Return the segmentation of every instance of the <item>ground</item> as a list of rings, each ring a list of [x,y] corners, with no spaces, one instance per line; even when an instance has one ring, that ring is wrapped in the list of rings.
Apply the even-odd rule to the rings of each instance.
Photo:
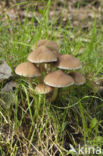
[[[38,156],[61,156],[76,155],[70,151],[71,145],[78,151],[78,143],[83,147],[85,144],[99,146],[102,148],[103,144],[103,67],[103,18],[102,20],[103,12],[103,4],[102,0],[87,0],[86,2],[83,0],[78,1],[76,0],[53,0],[32,1],[30,2],[25,0],[23,1],[10,1],[9,6],[5,6],[5,1],[0,1],[0,65],[4,61],[11,67],[12,74],[9,79],[0,79],[0,154],[6,156]],[[79,71],[86,77],[86,83],[81,86],[71,86],[68,90],[64,89],[60,90],[58,97],[55,102],[51,103],[44,96],[36,95],[30,86],[26,78],[17,76],[15,73],[15,69],[18,64],[26,60],[29,53],[34,49],[37,42],[42,39],[49,39],[57,42],[60,47],[60,54],[70,54],[80,59],[82,63],[82,69]],[[12,88],[8,91],[2,89],[9,83]],[[33,79],[33,85],[39,81],[37,79]],[[92,153],[87,155],[94,155]]]

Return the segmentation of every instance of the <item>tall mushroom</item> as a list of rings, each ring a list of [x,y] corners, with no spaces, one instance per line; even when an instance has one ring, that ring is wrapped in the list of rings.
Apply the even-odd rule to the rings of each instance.
[[[55,54],[49,49],[44,46],[40,46],[40,47],[36,49],[36,50],[29,54],[28,59],[30,62],[35,63],[46,63],[53,62],[57,61],[57,58]]]
[[[36,49],[36,50],[29,54],[28,59],[30,62],[34,63],[38,63],[39,65],[40,70],[42,73],[44,69],[45,72],[45,69],[44,64],[54,62],[58,61],[57,60],[57,56],[49,49],[44,46],[40,46],[40,47]]]
[[[54,101],[56,99],[58,92],[58,88],[61,88],[70,86],[74,84],[74,81],[71,76],[70,76],[66,74],[62,71],[61,70],[57,70],[57,71],[52,72],[46,75],[44,79],[44,83],[47,85],[50,85],[48,86],[54,87],[53,95],[52,96],[51,101]]]

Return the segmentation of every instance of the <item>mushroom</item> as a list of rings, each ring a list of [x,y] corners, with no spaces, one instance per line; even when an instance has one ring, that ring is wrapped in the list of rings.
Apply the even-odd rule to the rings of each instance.
[[[47,40],[39,40],[37,43],[37,47],[39,47],[46,44]]]
[[[36,49],[36,50],[29,54],[28,59],[30,62],[35,63],[39,63],[39,67],[41,72],[45,71],[44,63],[56,62],[57,60],[57,56],[49,49],[44,46],[40,46],[40,47]]]
[[[59,47],[57,43],[53,41],[47,40],[40,40],[39,42],[38,40],[37,47],[44,46],[49,49],[50,49],[58,58],[60,54],[59,51]]]
[[[44,46],[40,46],[40,47],[36,49],[36,50],[29,54],[28,59],[30,62],[35,63],[46,63],[53,62],[57,61],[57,58],[55,54],[50,50]]]
[[[38,40],[37,47],[39,47],[43,45],[50,49],[51,50],[59,52],[57,51],[59,51],[59,47],[57,43],[53,41],[45,40],[40,40],[39,42]]]
[[[36,93],[41,94],[47,94],[51,92],[52,92],[52,87],[49,86],[44,84],[38,84],[35,88]]]
[[[74,56],[68,54],[62,55],[59,52],[59,48],[58,44],[53,41],[45,40],[40,40],[37,44],[37,48],[31,53],[28,56],[28,61],[30,62],[25,62],[18,65],[15,71],[17,73],[15,74],[21,75],[29,78],[32,85],[31,79],[32,77],[37,76],[41,76],[39,81],[40,85],[39,83],[35,88],[35,91],[40,94],[46,94],[52,91],[53,88],[53,94],[51,100],[52,101],[54,101],[56,99],[58,92],[58,88],[62,88],[70,86],[74,84],[79,85],[81,85],[85,83],[85,78],[80,73],[76,72],[72,72],[68,75],[61,70],[71,70],[80,69],[82,66],[79,59],[74,57]],[[55,71],[54,72],[55,68],[59,68],[59,70]],[[36,67],[33,63],[37,64]],[[37,68],[38,66],[39,68],[39,69]],[[50,70],[53,69],[52,71]],[[42,77],[41,75],[42,72]],[[44,79],[44,84],[43,82]],[[49,72],[51,73],[48,73]],[[44,76],[45,75],[47,76]]]
[[[58,92],[58,88],[61,88],[70,86],[74,84],[74,82],[73,78],[62,71],[61,70],[57,70],[57,71],[52,72],[46,75],[44,79],[44,83],[47,85],[52,86],[50,87],[54,87],[53,94],[51,100],[52,101],[54,101],[56,99]]]
[[[35,77],[41,76],[41,74],[38,68],[36,67],[34,67],[36,66],[29,62],[25,62],[20,64],[16,67],[15,72],[16,74],[21,76],[28,77],[31,85],[32,85],[32,78]]]
[[[81,73],[74,71],[76,72],[72,72],[68,74],[74,79],[74,84],[79,85],[83,85],[85,82],[86,81],[84,76],[80,74]]]
[[[70,54],[67,54],[59,56],[59,62],[58,60],[57,67],[60,69],[69,70],[80,69],[82,66],[79,59],[74,57],[75,56],[68,55]]]

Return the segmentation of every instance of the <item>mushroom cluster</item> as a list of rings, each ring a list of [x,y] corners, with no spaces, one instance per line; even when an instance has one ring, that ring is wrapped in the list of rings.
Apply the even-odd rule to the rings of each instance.
[[[30,83],[32,83],[32,78],[34,77],[38,77],[40,76],[39,80],[39,84],[36,85],[35,90],[38,94],[47,94],[51,92],[53,92],[52,96],[51,101],[53,101],[56,99],[58,91],[58,88],[62,88],[70,86],[74,84],[77,85],[81,85],[85,83],[85,78],[78,72],[73,70],[76,70],[82,68],[82,66],[79,59],[72,56],[68,54],[62,55],[59,52],[59,48],[58,44],[53,41],[45,40],[41,40],[39,41],[38,41],[36,49],[28,55],[28,62],[25,62],[20,64],[16,67],[15,72],[17,74],[25,77],[29,77]],[[70,70],[69,74],[66,73],[66,71],[68,71]]]

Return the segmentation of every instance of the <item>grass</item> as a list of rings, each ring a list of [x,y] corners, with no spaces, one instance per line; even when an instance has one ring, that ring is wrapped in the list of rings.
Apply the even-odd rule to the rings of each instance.
[[[55,16],[50,21],[48,15],[50,10],[51,2],[52,1],[48,1],[47,5],[44,10],[39,10],[41,17],[40,19],[35,15],[32,19],[25,18],[22,24],[19,17],[17,17],[17,20],[12,20],[5,14],[7,18],[4,22],[1,16],[0,29],[0,60],[6,60],[10,66],[12,70],[13,75],[11,79],[15,80],[18,84],[16,89],[10,93],[4,93],[0,92],[0,151],[1,155],[8,155],[12,156],[21,155],[24,153],[28,155],[34,151],[34,155],[48,155],[52,156],[55,155],[59,155],[64,156],[69,154],[70,152],[69,144],[71,144],[78,150],[77,146],[80,142],[80,144],[93,143],[93,141],[102,145],[103,141],[103,113],[103,98],[99,95],[95,93],[91,93],[92,87],[92,82],[99,74],[103,72],[103,53],[102,55],[103,47],[103,34],[103,28],[102,24],[99,24],[99,30],[97,26],[99,21],[94,20],[94,21],[89,29],[84,31],[77,27],[70,29],[72,23],[68,22],[64,25],[61,20],[58,25],[57,25]],[[47,102],[44,96],[38,95],[40,96],[35,95],[34,88],[30,88],[27,79],[16,76],[14,71],[17,64],[21,62],[26,61],[28,55],[32,50],[32,46],[40,39],[51,39],[58,42],[61,48],[60,52],[64,54],[68,53],[80,58],[83,65],[81,72],[86,76],[87,80],[86,84],[82,86],[76,86],[70,87],[70,91],[67,95],[61,96],[61,91],[56,101],[52,103]],[[6,81],[3,81],[0,87],[2,89]],[[30,8],[27,8],[27,13]],[[33,82],[38,81],[34,79]],[[36,23],[36,26],[33,24]]]

